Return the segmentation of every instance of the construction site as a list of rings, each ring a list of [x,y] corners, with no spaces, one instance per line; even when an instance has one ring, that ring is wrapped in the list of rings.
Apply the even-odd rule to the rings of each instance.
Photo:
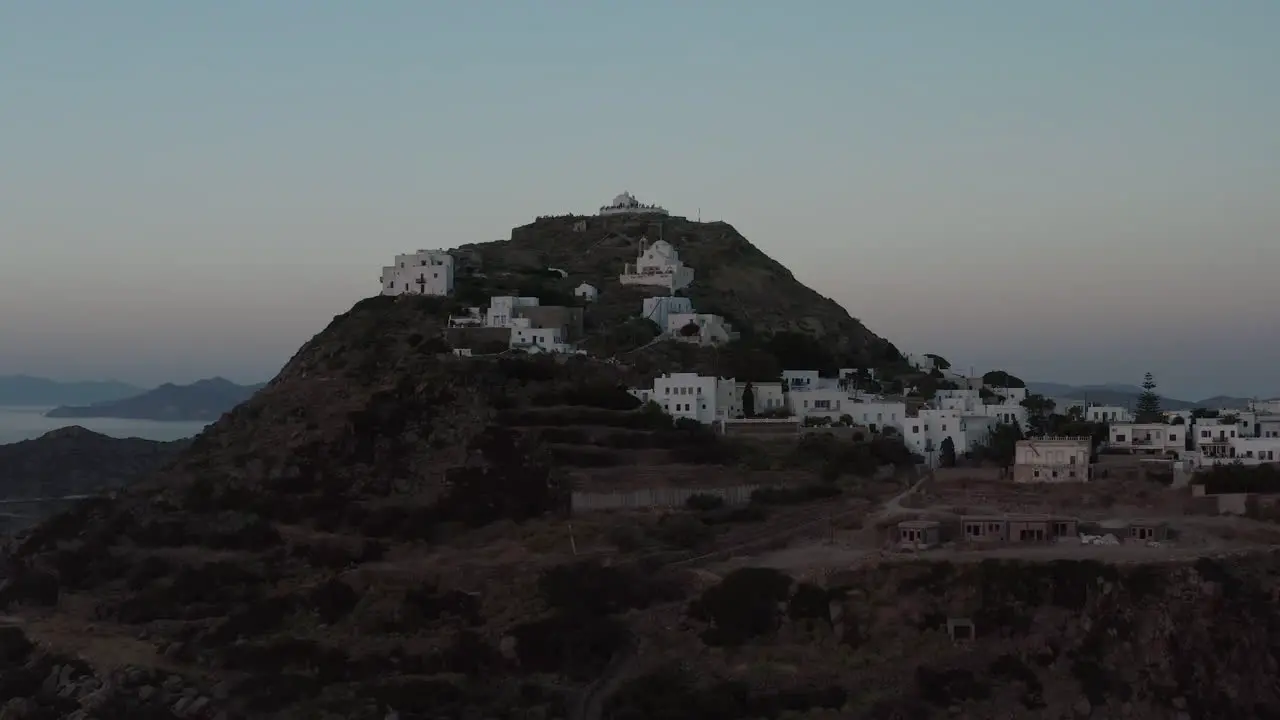
[[[1112,562],[1149,562],[1251,550],[1280,543],[1280,526],[1239,516],[1207,512],[1185,483],[1173,483],[1166,465],[1128,456],[1101,456],[1090,482],[1018,483],[1002,468],[940,468],[928,473],[901,494],[849,527],[834,527],[822,538],[797,539],[784,547],[728,559],[721,567],[767,566],[803,576],[821,575],[862,565],[916,558],[974,562],[989,558],[1052,559],[1091,559]]]

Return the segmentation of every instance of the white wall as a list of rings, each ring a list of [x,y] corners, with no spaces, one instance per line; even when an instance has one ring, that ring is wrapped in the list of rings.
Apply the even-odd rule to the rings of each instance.
[[[1176,451],[1180,453],[1185,451],[1186,437],[1193,432],[1195,426],[1187,425],[1175,425],[1159,423],[1114,423],[1109,426],[1108,433],[1109,446],[1118,448],[1157,451]]]
[[[754,412],[756,416],[780,409],[787,408],[787,396],[782,391],[781,383],[775,382],[767,382],[763,383],[752,383]],[[736,393],[740,400],[747,383],[738,381]]]
[[[693,269],[684,265],[675,249],[667,242],[660,240],[641,251],[634,266],[629,263],[624,265],[623,273],[619,277],[619,283],[626,285],[647,285],[664,287],[670,290],[676,290],[687,286],[693,282],[694,274]]]
[[[582,283],[576,289],[575,287],[574,295],[587,301],[590,302],[597,300],[598,296],[598,289],[594,286],[588,283]]]
[[[672,416],[678,418],[689,418],[708,425],[715,421],[720,410],[719,403],[721,396],[718,388],[721,380],[712,376],[701,376],[695,373],[675,373],[655,379],[651,399],[659,404]]]
[[[1133,418],[1127,408],[1116,406],[1092,406],[1085,409],[1085,419],[1092,422],[1118,422],[1123,423],[1132,422]]]
[[[451,294],[454,288],[454,259],[452,255],[442,250],[419,250],[414,253],[397,255],[393,265],[383,267],[380,281],[382,295],[418,294],[440,296]]]
[[[493,327],[512,327],[515,323],[515,309],[519,307],[535,307],[539,305],[539,298],[532,297],[493,296],[490,301],[490,306],[486,314],[486,325]]]
[[[686,313],[693,312],[693,306],[690,298],[674,296],[660,296],[643,299],[641,316],[655,322],[664,332],[669,325],[668,318],[673,313]]]

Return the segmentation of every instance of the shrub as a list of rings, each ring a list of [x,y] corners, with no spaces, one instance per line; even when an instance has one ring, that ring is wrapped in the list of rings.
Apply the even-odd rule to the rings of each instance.
[[[709,645],[739,645],[753,638],[773,632],[780,622],[779,603],[787,600],[792,584],[792,579],[780,571],[769,568],[743,568],[729,573],[719,584],[708,589],[690,607],[690,615],[709,623],[710,627],[703,635],[703,641]]]
[[[699,493],[689,496],[684,504],[688,509],[701,512],[706,512],[716,510],[722,508],[725,504],[724,498],[720,495],[704,493]]]

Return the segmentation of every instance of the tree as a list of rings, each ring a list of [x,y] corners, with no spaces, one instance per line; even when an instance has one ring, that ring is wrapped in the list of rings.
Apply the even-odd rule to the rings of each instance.
[[[1223,425],[1234,425],[1239,423],[1239,416],[1234,413],[1226,413],[1219,416],[1219,422]]]
[[[1025,381],[1002,370],[994,370],[988,372],[983,375],[983,384],[990,387],[1009,388],[1026,388]]]
[[[680,334],[684,337],[688,338],[696,336],[700,334],[700,328],[698,324],[694,322],[690,322],[682,327],[680,330]]]
[[[1137,401],[1136,414],[1136,422],[1145,423],[1162,422],[1163,418],[1159,397],[1155,392],[1157,385],[1153,378],[1153,374],[1147,371],[1142,384],[1143,391]]]
[[[749,418],[755,417],[755,411],[754,390],[753,383],[747,381],[742,393],[742,404],[744,417]]]
[[[951,364],[946,359],[939,355],[931,353],[926,353],[925,356],[933,361],[934,368],[938,370],[946,370],[951,368]]]
[[[956,450],[954,441],[949,435],[941,442],[939,452],[940,464],[944,467],[953,467],[956,463]]]
[[[1056,404],[1053,400],[1039,394],[1029,394],[1020,404],[1027,409],[1030,428],[1036,435],[1045,435],[1050,433],[1050,419],[1054,412]]]

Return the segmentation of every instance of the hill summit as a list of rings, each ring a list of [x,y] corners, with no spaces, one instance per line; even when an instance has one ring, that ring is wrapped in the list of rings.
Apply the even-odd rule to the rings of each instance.
[[[461,246],[454,253],[460,258],[456,294],[462,304],[482,305],[495,295],[538,296],[545,304],[573,304],[573,290],[584,282],[600,290],[598,299],[587,307],[588,348],[604,354],[627,349],[634,336],[624,330],[639,317],[644,297],[668,294],[663,288],[621,285],[618,278],[626,265],[635,263],[644,246],[662,241],[669,244],[695,273],[692,284],[673,293],[690,298],[696,312],[724,316],[742,337],[719,362],[697,363],[689,369],[732,375],[753,363],[735,362],[729,356],[761,350],[790,366],[803,368],[874,367],[900,359],[897,349],[863,325],[836,302],[803,285],[787,268],[754,246],[731,225],[724,222],[698,222],[681,217],[634,214],[543,217],[513,230],[509,240]],[[764,377],[739,379],[777,379],[770,362]]]

